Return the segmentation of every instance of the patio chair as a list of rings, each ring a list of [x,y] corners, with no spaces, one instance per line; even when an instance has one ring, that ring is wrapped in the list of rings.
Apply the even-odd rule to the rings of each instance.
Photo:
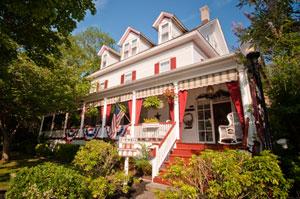
[[[227,118],[230,124],[226,125],[221,125],[218,127],[219,133],[219,141],[217,141],[221,144],[238,144],[242,142],[242,135],[243,137],[242,128],[238,118],[237,113],[233,112],[232,112],[227,115]]]

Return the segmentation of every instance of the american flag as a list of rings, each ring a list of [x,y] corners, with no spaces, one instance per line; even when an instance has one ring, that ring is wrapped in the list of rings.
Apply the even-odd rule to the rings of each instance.
[[[117,133],[118,132],[120,127],[120,123],[125,114],[116,103],[115,108],[113,115],[111,126],[109,133],[109,137],[112,139],[116,139]]]

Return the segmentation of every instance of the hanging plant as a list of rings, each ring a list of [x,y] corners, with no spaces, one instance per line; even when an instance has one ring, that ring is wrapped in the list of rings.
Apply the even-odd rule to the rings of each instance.
[[[97,107],[89,107],[86,112],[86,115],[89,117],[97,117],[95,116],[99,115],[99,111]]]
[[[174,99],[175,95],[174,89],[170,89],[168,88],[164,91],[163,95],[169,100],[170,99]]]
[[[143,107],[147,109],[154,108],[152,109],[156,109],[160,108],[162,102],[161,101],[157,96],[150,96],[146,98],[143,103]]]

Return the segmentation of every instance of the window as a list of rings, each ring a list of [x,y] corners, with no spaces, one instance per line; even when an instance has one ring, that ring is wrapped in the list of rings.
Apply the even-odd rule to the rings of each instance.
[[[126,43],[124,46],[124,58],[128,58],[129,56],[129,43]]]
[[[132,81],[132,72],[128,72],[124,74],[124,82],[128,82]]]
[[[165,42],[169,40],[169,23],[166,23],[162,25],[161,28],[161,43]]]
[[[212,109],[212,105],[211,101],[198,101],[197,107],[198,121],[198,125],[199,141],[202,142],[210,142],[210,143],[214,142],[213,123]]]
[[[100,88],[102,91],[105,87],[105,82],[101,82],[100,84]]]
[[[132,55],[135,55],[137,52],[137,39],[133,39],[135,40],[132,40],[131,51],[132,49]]]
[[[160,67],[159,71],[161,72],[165,72],[170,70],[170,61],[168,60],[166,61],[164,61],[160,62]]]
[[[107,66],[107,56],[105,53],[102,58],[102,66],[103,68]]]

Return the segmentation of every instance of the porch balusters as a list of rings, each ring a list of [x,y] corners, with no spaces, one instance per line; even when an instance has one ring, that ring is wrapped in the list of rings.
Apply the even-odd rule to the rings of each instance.
[[[244,66],[240,66],[238,69],[239,80],[241,93],[243,109],[244,113],[244,119],[246,122],[248,117],[249,119],[248,136],[247,140],[247,144],[251,151],[254,144],[254,140],[253,139],[254,137],[257,133],[255,124],[254,120],[255,121],[254,117],[251,111],[248,111],[253,109],[249,82],[248,77],[246,72],[246,68]]]
[[[176,135],[176,139],[180,139],[180,135],[179,118],[179,106],[178,93],[179,91],[178,86],[178,82],[175,82],[173,83],[174,87],[174,95],[175,93],[174,100],[174,115],[175,127]]]

